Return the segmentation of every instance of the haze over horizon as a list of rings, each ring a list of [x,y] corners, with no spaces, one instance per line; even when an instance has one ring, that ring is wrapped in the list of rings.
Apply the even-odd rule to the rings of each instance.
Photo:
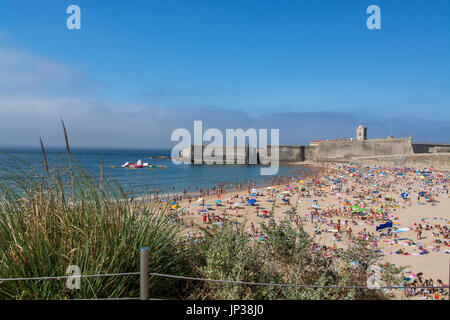
[[[178,128],[193,130],[194,120],[202,120],[204,129],[280,128],[280,144],[306,144],[315,139],[334,139],[355,137],[355,127],[362,122],[368,125],[368,138],[387,138],[391,125],[393,137],[408,137],[411,133],[415,142],[450,143],[450,1],[344,1],[214,1],[114,1],[108,2],[47,0],[36,2],[19,0],[0,4],[0,146],[38,146],[40,135],[47,146],[64,146],[60,119],[64,118],[72,147],[130,148],[169,148],[177,142],[170,142],[171,131]],[[74,3],[81,8],[82,30],[68,30],[66,8]],[[381,7],[381,30],[368,30],[366,9],[371,3]]]

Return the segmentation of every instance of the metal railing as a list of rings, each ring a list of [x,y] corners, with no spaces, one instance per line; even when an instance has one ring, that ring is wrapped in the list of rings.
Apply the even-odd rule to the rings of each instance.
[[[449,290],[448,298],[450,299],[450,290],[449,285],[437,286],[378,286],[374,287],[362,286],[346,286],[324,285],[305,285],[299,284],[277,283],[250,282],[218,279],[209,279],[185,276],[149,272],[148,255],[148,247],[142,247],[140,250],[140,272],[134,272],[102,274],[81,275],[59,276],[53,276],[33,277],[27,278],[23,277],[13,278],[0,278],[0,282],[13,281],[29,281],[52,280],[56,280],[82,278],[107,277],[118,276],[135,276],[139,275],[140,279],[140,297],[111,298],[77,299],[73,300],[162,300],[164,299],[149,298],[149,276],[178,279],[192,281],[198,281],[238,285],[262,286],[279,287],[302,288],[331,289],[357,289],[378,290],[383,289],[402,290],[428,289],[441,290]],[[450,276],[450,264],[449,266],[449,278]]]

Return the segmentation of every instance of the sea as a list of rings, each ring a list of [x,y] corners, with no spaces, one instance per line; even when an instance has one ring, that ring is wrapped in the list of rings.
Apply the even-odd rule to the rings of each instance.
[[[82,167],[97,179],[100,179],[101,167],[101,158],[103,162],[103,179],[112,178],[119,183],[125,192],[135,195],[154,194],[175,194],[184,192],[195,193],[201,189],[205,190],[215,187],[220,183],[224,183],[228,189],[240,185],[247,187],[247,184],[262,186],[269,183],[277,176],[295,176],[300,169],[305,171],[309,169],[293,165],[280,165],[279,171],[276,176],[264,176],[260,174],[261,165],[220,165],[176,164],[169,159],[160,159],[156,157],[170,157],[171,149],[102,149],[70,148],[71,158],[73,166]],[[32,166],[36,170],[44,172],[43,156],[40,148],[22,148],[2,147],[0,151],[0,171],[12,171],[21,166],[26,169]],[[65,148],[46,148],[46,155],[50,168],[68,168],[68,157]],[[142,168],[134,169],[122,168],[121,165],[127,162],[134,162],[141,160],[155,166],[154,168]]]

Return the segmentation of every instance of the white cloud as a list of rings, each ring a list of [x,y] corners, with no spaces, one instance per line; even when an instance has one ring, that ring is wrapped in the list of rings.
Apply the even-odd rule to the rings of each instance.
[[[60,62],[36,56],[27,52],[7,47],[0,42],[0,145],[38,145],[38,135],[42,136],[48,146],[63,145],[63,137],[60,124],[60,116],[64,119],[69,132],[71,144],[75,146],[98,147],[142,147],[146,148],[169,147],[175,144],[170,141],[171,132],[178,127],[192,130],[194,120],[204,120],[204,129],[211,128],[280,128],[280,143],[293,144],[306,144],[311,140],[318,139],[350,137],[354,135],[354,127],[361,121],[373,121],[373,126],[370,132],[374,137],[385,136],[384,123],[386,128],[392,123],[399,123],[398,135],[408,136],[411,131],[420,141],[421,135],[429,140],[435,138],[440,141],[448,141],[450,129],[448,123],[436,121],[433,128],[441,128],[431,132],[430,125],[424,121],[412,123],[405,119],[384,119],[376,116],[337,112],[296,112],[281,114],[249,114],[241,110],[234,110],[219,106],[161,107],[149,101],[142,103],[117,103],[100,97],[100,88],[98,82]],[[146,99],[152,99],[155,94],[150,88],[147,93],[142,96]],[[165,94],[165,89],[157,89]],[[155,98],[162,98],[162,93]]]

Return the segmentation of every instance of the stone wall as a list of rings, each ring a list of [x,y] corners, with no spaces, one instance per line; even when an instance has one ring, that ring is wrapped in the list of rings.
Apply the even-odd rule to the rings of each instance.
[[[437,147],[450,148],[450,144],[442,144],[424,143],[420,143],[414,142],[416,143],[412,143],[412,146],[414,153],[428,153],[433,152],[433,148],[434,149]]]
[[[450,169],[450,153],[432,153],[428,154],[399,155],[391,156],[385,156],[363,157],[355,157],[351,159],[351,163],[363,165],[376,165],[398,167],[407,167],[422,168],[432,166],[436,166],[437,168]]]
[[[252,153],[252,149],[248,146],[219,146],[191,145],[190,148],[183,148],[180,155],[182,161],[195,164],[205,164],[203,163],[211,164],[215,163],[220,164],[224,164],[228,161],[237,164],[248,164],[253,155],[255,164],[257,160],[257,155]]]
[[[450,145],[438,144],[412,143],[410,138],[390,138],[386,139],[376,139],[357,141],[325,141],[321,142],[316,146],[301,146],[287,145],[275,147],[269,146],[265,148],[254,148],[250,146],[225,146],[217,147],[211,157],[206,157],[202,161],[193,156],[196,148],[199,156],[202,157],[207,146],[193,146],[182,150],[182,159],[191,163],[210,163],[216,159],[220,159],[221,163],[226,163],[227,157],[231,157],[233,163],[240,164],[244,164],[267,163],[275,149],[279,152],[279,162],[328,161],[343,162],[360,157],[371,157],[390,156],[396,156],[398,161],[402,157],[417,154],[427,154],[432,151],[441,153],[449,152]]]
[[[408,138],[399,138],[395,139],[377,139],[357,141],[328,141],[320,142],[316,148],[313,160],[319,161],[330,160],[343,160],[350,159],[353,157],[372,156],[393,155],[406,155],[413,154],[413,150],[411,144],[411,140]]]
[[[278,152],[279,156],[279,162],[301,162],[305,160],[305,146],[290,146],[286,145],[275,147],[270,145],[265,148],[259,148],[255,150],[258,154],[258,158],[260,163],[267,163],[271,156],[273,152]]]

